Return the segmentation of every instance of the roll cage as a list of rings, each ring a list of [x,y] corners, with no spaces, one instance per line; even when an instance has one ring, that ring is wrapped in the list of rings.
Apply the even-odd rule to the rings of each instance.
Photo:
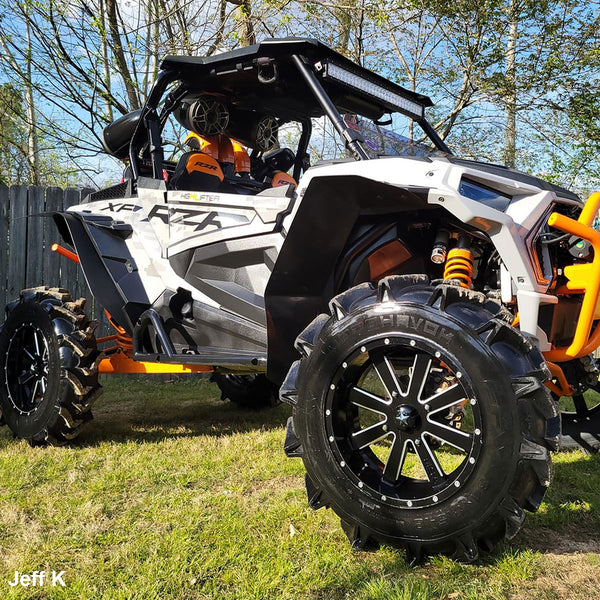
[[[206,94],[224,97],[232,110],[239,112],[240,118],[255,119],[267,115],[277,118],[280,125],[290,121],[301,122],[302,130],[296,154],[293,176],[298,181],[311,135],[311,118],[328,117],[348,150],[356,160],[369,159],[361,132],[346,126],[341,114],[354,113],[379,123],[385,114],[401,113],[414,120],[440,151],[451,152],[424,117],[425,108],[432,105],[430,98],[410,91],[355,63],[316,40],[298,38],[266,39],[261,43],[208,57],[169,56],[163,60],[159,74],[144,106],[136,117],[128,153],[134,182],[139,178],[142,151],[151,162],[153,178],[162,179],[164,158],[161,133],[169,116],[189,94]],[[163,100],[164,94],[172,88]]]

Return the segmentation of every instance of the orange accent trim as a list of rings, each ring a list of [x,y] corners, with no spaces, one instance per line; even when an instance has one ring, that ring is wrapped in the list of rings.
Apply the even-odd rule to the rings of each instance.
[[[104,351],[119,349],[129,356],[132,354],[133,346],[131,335],[129,336],[124,328],[117,325],[113,322],[112,317],[108,311],[105,308],[104,311],[111,326],[117,331],[117,335],[108,336],[97,340],[98,343],[112,341],[116,340],[117,344],[110,348],[105,348]]]
[[[545,386],[558,396],[572,396],[574,391],[573,387],[568,382],[561,367],[555,363],[547,361],[547,364],[553,377],[557,379],[558,385],[551,381],[546,382]]]
[[[219,154],[218,159],[220,163],[233,164],[235,163],[234,151],[231,140],[225,135],[221,135],[218,139],[218,148]]]
[[[117,337],[117,346],[124,351],[128,356],[133,350],[133,344],[132,339],[128,334],[121,335],[120,333]]]
[[[555,293],[557,296],[562,295],[582,294],[586,291],[583,289],[570,289],[565,285],[561,285],[560,287],[556,288]]]
[[[118,335],[114,334],[116,335],[112,335],[100,338],[97,338],[96,341],[99,344],[105,343],[107,342],[116,340],[118,337]]]
[[[377,250],[368,257],[371,281],[378,281],[383,277],[391,272],[407,260],[412,257],[411,253],[398,239],[388,243]]]
[[[245,147],[234,140],[231,140],[233,149],[234,157],[234,168],[235,172],[241,174],[246,173],[250,173],[251,169],[251,160]]]
[[[126,330],[122,327],[117,325],[113,322],[112,317],[108,310],[104,309],[104,312],[108,320],[110,325],[121,335],[126,335]]]
[[[471,287],[474,268],[473,263],[473,255],[469,249],[453,248],[448,253],[443,276],[444,279],[457,279],[462,287],[467,288]]]
[[[79,258],[77,254],[63,247],[56,243],[51,245],[51,251],[55,252],[60,255],[74,262],[78,263],[80,262]]]
[[[518,312],[517,312],[511,324],[512,327],[516,327],[519,325],[520,321],[520,316]]]
[[[552,213],[547,221],[549,225],[566,233],[573,235],[590,242],[594,250],[594,257],[591,263],[571,265],[564,268],[564,273],[567,280],[566,288],[571,294],[580,293],[583,289],[583,300],[574,336],[570,346],[553,349],[543,354],[547,360],[559,362],[582,357],[594,351],[600,344],[600,326],[596,327],[592,333],[593,321],[600,319],[600,233],[591,227],[600,206],[600,192],[595,192],[588,199],[577,221],[557,213]]]
[[[578,219],[578,222],[588,227],[591,227],[600,207],[600,192],[593,192],[590,196],[586,202]]]
[[[146,362],[136,361],[122,352],[118,351],[100,362],[97,370],[101,374],[182,374],[192,373],[213,372],[213,366],[175,364]]]

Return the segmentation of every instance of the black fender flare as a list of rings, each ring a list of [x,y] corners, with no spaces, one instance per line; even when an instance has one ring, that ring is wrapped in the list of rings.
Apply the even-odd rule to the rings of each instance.
[[[129,335],[133,335],[133,331],[140,315],[151,306],[132,256],[128,249],[123,236],[129,233],[122,230],[114,232],[87,222],[78,214],[61,212],[52,215],[62,239],[74,248],[80,260],[80,264],[88,286],[93,296],[110,314],[113,321],[125,329]]]
[[[406,211],[443,210],[427,204],[428,188],[400,187],[357,176],[334,176],[314,177],[307,188],[287,235],[266,289],[265,298],[268,332],[268,378],[279,385],[283,381],[292,362],[299,357],[293,345],[295,338],[317,315],[326,311],[330,299],[342,290],[336,289],[336,270],[348,254],[350,234],[361,217],[380,219],[382,224],[393,223]]]

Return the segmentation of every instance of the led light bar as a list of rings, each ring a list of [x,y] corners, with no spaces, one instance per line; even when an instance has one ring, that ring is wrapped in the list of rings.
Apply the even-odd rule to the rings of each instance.
[[[333,63],[329,62],[325,64],[324,78],[333,80],[364,93],[410,116],[418,119],[422,119],[424,115],[424,106],[405,97],[383,86],[368,80],[348,70]]]

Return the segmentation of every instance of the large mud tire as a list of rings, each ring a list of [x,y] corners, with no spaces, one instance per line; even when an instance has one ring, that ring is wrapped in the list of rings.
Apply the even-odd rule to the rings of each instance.
[[[7,307],[7,318],[0,332],[0,406],[3,420],[16,437],[28,440],[31,445],[63,445],[77,436],[84,425],[92,419],[91,406],[101,393],[97,367],[100,357],[96,344],[94,333],[97,323],[88,319],[83,309],[85,299],[73,301],[66,290],[42,287],[21,291],[20,299]]]
[[[510,323],[510,314],[482,294],[444,283],[433,286],[425,276],[396,276],[383,279],[376,290],[370,283],[360,285],[334,298],[330,304],[331,315],[320,315],[297,339],[296,346],[303,357],[291,367],[281,392],[282,399],[294,405],[285,443],[288,456],[301,456],[305,464],[308,497],[311,507],[329,506],[340,516],[343,529],[354,548],[372,548],[382,543],[404,548],[410,563],[419,563],[425,555],[442,554],[467,562],[477,559],[481,551],[489,551],[499,542],[516,534],[524,520],[524,510],[537,510],[553,476],[549,450],[554,449],[561,431],[557,407],[543,383],[549,375],[542,356]],[[470,417],[460,427],[452,421],[460,406]],[[441,466],[441,452],[447,452],[457,465]],[[404,470],[418,460],[421,464],[422,476]],[[370,381],[382,391],[366,389]]]
[[[220,390],[222,400],[229,400],[240,407],[254,409],[261,409],[275,406],[279,403],[278,388],[266,378],[266,376],[261,374],[255,375],[244,375],[224,374],[216,372],[211,376],[211,382],[216,383]]]

